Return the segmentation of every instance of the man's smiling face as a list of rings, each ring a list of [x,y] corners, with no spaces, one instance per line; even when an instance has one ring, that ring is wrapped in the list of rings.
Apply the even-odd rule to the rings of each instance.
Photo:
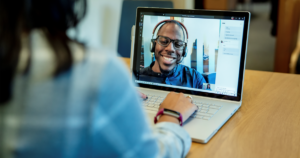
[[[169,43],[168,46],[164,46],[160,45],[156,40],[155,55],[155,63],[152,69],[153,69],[154,72],[163,73],[168,73],[172,70],[173,70],[179,60],[181,59],[182,55],[183,49],[177,49],[174,47],[174,43],[172,42]],[[173,40],[184,40],[183,37],[183,31],[180,26],[179,26],[175,23],[165,23],[159,31],[157,35],[158,36],[162,36],[167,37]]]

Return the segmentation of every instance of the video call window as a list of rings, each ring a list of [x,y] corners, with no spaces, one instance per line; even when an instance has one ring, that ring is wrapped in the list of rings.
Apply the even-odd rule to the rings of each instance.
[[[181,88],[190,88],[194,90],[236,96],[237,89],[240,58],[243,27],[243,20],[220,19],[208,18],[193,18],[177,16],[173,16],[141,15],[141,21],[139,22],[140,54],[139,61],[139,74],[136,81],[141,82]]]

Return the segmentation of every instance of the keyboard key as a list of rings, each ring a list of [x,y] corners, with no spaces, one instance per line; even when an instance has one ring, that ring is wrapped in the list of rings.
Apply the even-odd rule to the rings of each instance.
[[[213,115],[209,114],[203,113],[199,113],[196,115],[206,117],[211,117]]]
[[[206,110],[201,110],[197,113],[206,113],[208,111]]]
[[[203,117],[202,119],[206,120],[210,120],[211,117]]]
[[[196,118],[201,119],[204,117],[202,116],[200,116],[196,115]]]
[[[159,99],[161,98],[157,99],[156,101],[161,103],[162,101],[163,103],[163,99]]]
[[[146,107],[147,110],[149,110],[157,112],[159,110],[156,108],[150,107]]]
[[[216,109],[209,109],[207,113],[210,114],[214,115],[218,110]]]
[[[152,104],[148,104],[149,107],[154,107],[156,105]]]
[[[208,104],[204,104],[203,107],[209,107],[209,105]]]
[[[214,106],[210,106],[210,109],[219,109],[220,107],[213,105]]]

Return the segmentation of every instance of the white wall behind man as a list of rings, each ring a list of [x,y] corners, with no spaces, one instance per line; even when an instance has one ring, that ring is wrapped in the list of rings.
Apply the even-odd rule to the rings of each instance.
[[[78,40],[85,43],[89,47],[101,48],[105,47],[117,51],[118,41],[118,37],[121,18],[121,14],[122,4],[123,0],[87,0],[88,5],[87,8],[87,13],[84,19],[80,23],[77,28],[78,32],[77,37]],[[179,9],[194,9],[194,0],[170,0],[173,2],[174,8]],[[71,38],[76,36],[76,32],[75,29],[69,29],[68,34]]]

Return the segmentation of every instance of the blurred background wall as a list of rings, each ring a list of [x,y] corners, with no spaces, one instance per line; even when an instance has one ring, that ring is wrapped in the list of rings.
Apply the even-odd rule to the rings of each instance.
[[[73,29],[68,31],[69,36],[73,38],[77,37],[77,39],[83,42],[88,46],[102,48],[104,47],[110,49],[117,51],[118,39],[121,16],[122,6],[123,0],[87,0],[88,4],[88,10],[86,16],[83,20],[79,25],[77,30]],[[168,0],[173,2],[174,8],[187,9],[194,9],[194,0]],[[130,39],[130,37],[127,38]]]
[[[84,42],[87,46],[101,48],[105,47],[113,50],[117,51],[117,41],[119,30],[120,21],[122,4],[123,0],[87,0],[88,4],[88,8],[86,16],[80,23],[77,30],[73,29],[68,32],[70,36],[74,38],[77,36],[77,40]]]
[[[251,15],[250,32],[249,37],[246,69],[283,72],[290,72],[291,65],[295,65],[300,54],[298,48],[299,42],[299,38],[298,34],[299,30],[300,9],[300,0],[165,0],[173,2],[173,7],[177,9],[210,9],[227,10],[250,11]],[[73,38],[77,37],[80,41],[84,42],[89,46],[101,48],[108,48],[117,51],[118,45],[119,33],[123,0],[88,0],[88,10],[87,15],[77,28],[77,31],[73,30],[69,30],[68,34]],[[131,40],[129,36],[127,40]],[[162,0],[155,0],[158,1],[164,1]]]

